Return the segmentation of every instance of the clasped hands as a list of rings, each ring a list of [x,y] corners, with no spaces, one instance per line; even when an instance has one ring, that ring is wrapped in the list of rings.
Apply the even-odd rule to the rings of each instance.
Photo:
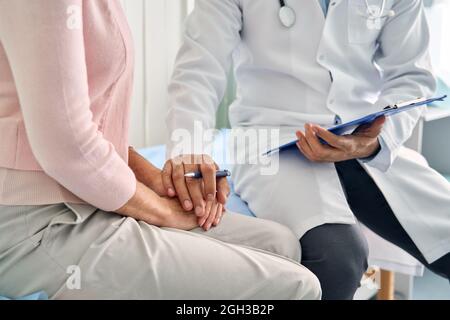
[[[159,181],[152,188],[160,195],[168,199],[167,206],[171,207],[173,212],[183,211],[187,214],[196,217],[197,225],[207,231],[219,224],[225,212],[225,206],[230,190],[228,183],[226,178],[216,179],[216,172],[219,168],[208,155],[183,155],[167,161],[164,166],[163,170],[159,172],[159,178],[151,181]],[[360,126],[352,135],[338,136],[319,126],[307,124],[304,131],[297,131],[298,140],[297,147],[304,156],[312,162],[325,163],[332,163],[355,159],[361,159],[370,157],[376,154],[380,148],[378,139],[385,121],[385,117],[381,117],[369,125]],[[185,174],[192,172],[202,172],[203,179],[186,178]],[[178,214],[176,220],[186,220],[187,216]],[[328,144],[323,144],[320,140],[324,141]]]
[[[170,160],[166,162],[162,171],[162,185],[168,197],[172,198],[177,197],[184,210],[191,211],[197,216],[198,225],[206,231],[210,230],[210,228],[219,224],[225,211],[225,205],[230,192],[227,178],[216,178],[216,172],[219,168],[217,164],[207,155],[182,155]],[[197,179],[184,176],[187,173],[191,173],[194,172],[202,172],[203,179]]]

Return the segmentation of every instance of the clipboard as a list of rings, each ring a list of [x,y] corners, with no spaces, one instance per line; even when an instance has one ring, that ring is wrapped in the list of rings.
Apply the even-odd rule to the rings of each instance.
[[[336,135],[342,135],[353,131],[360,126],[374,122],[378,118],[383,116],[387,117],[394,116],[403,112],[407,111],[426,105],[430,104],[434,102],[442,102],[447,98],[447,95],[442,96],[428,99],[424,98],[419,98],[411,101],[403,102],[392,105],[387,106],[382,110],[357,119],[353,120],[349,122],[332,127],[327,130]],[[277,152],[280,152],[296,146],[298,140],[295,140],[279,147],[268,151],[262,155],[267,156]]]

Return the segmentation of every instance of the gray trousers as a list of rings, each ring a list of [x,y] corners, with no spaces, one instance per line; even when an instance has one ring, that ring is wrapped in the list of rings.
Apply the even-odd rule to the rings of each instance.
[[[300,240],[302,251],[302,264],[311,270],[320,280],[323,292],[323,300],[352,299],[360,283],[361,277],[367,269],[368,248],[367,243],[358,225],[327,224],[315,228],[307,232]],[[384,239],[398,246],[416,258],[432,271],[447,279],[450,279],[450,253],[433,263],[429,264],[401,225],[376,184],[356,160],[336,163],[336,168],[347,197],[347,201],[358,220]]]
[[[43,290],[53,299],[320,299],[321,291],[318,279],[307,269],[298,263],[300,256],[298,241],[291,231],[276,223],[229,213],[225,215],[220,225],[207,233],[198,228],[190,232],[160,228],[112,213],[104,212],[89,206],[57,204],[45,206],[0,206],[0,295],[16,297]]]

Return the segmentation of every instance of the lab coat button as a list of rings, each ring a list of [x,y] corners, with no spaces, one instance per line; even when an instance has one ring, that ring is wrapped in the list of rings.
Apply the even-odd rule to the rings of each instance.
[[[325,61],[325,55],[321,54],[319,57],[319,61]]]
[[[330,99],[329,102],[330,105],[333,105],[335,101],[334,99]]]

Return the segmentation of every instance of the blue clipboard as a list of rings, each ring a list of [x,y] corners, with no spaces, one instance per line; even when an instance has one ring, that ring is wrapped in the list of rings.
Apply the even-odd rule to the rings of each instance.
[[[429,99],[422,98],[411,101],[399,103],[394,105],[387,106],[387,107],[380,111],[363,117],[352,121],[329,128],[328,130],[332,133],[336,135],[342,135],[346,133],[350,132],[363,125],[372,123],[378,118],[383,116],[388,117],[422,106],[430,104],[434,102],[443,101],[447,98],[447,94],[443,96]],[[263,155],[268,155],[286,150],[296,146],[298,140],[295,140],[279,147],[268,151]]]

